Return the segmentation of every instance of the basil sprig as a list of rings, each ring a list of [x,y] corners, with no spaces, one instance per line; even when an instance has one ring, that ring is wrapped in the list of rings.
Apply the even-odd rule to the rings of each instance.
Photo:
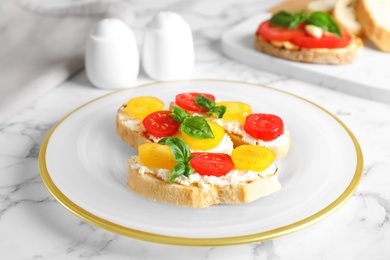
[[[328,13],[319,11],[314,12],[307,16],[303,11],[298,13],[294,14],[284,11],[280,11],[272,16],[269,22],[274,26],[285,28],[294,29],[300,24],[304,22],[307,24],[314,25],[321,28],[325,31],[332,33],[341,38],[341,33],[340,28],[334,20]]]
[[[338,25],[328,13],[317,11],[318,12],[314,12],[306,19],[306,23],[309,24],[319,27],[325,31],[332,33],[341,38],[341,33],[340,29]]]
[[[169,181],[172,185],[176,178],[183,175],[187,177],[195,171],[190,165],[190,160],[195,157],[190,155],[190,149],[187,143],[180,139],[176,137],[166,137],[158,141],[159,144],[167,145],[172,153],[175,160],[179,163],[172,168],[172,174]]]
[[[202,95],[197,95],[194,102],[202,108],[208,110],[208,113],[213,114],[211,113],[215,113],[218,117],[218,118],[222,118],[224,114],[226,111],[226,106],[215,106],[215,102],[209,98],[206,97]]]
[[[286,11],[281,11],[273,15],[269,21],[272,25],[279,27],[285,28],[294,29],[300,24],[306,20],[306,15],[303,11],[295,14],[290,13]]]
[[[177,106],[175,106],[172,111],[171,115],[174,119],[176,121],[180,123],[180,130],[192,137],[197,139],[214,138],[214,135],[210,127],[207,122],[203,117],[199,116],[192,116],[190,115],[182,109]]]

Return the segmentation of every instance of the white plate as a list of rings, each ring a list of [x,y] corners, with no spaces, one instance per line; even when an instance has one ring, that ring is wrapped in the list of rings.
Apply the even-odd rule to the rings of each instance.
[[[39,162],[42,179],[53,196],[70,211],[89,222],[113,232],[139,239],[167,244],[207,246],[247,243],[269,239],[296,231],[319,221],[333,212],[346,202],[356,189],[362,175],[363,161],[361,151],[357,141],[353,135],[342,122],[328,112],[313,103],[288,93],[262,86],[230,81],[205,80],[154,83],[116,92],[92,101],[77,109],[57,124],[47,136],[40,151]],[[218,100],[239,100],[250,104],[255,112],[273,113],[281,116],[291,133],[291,149],[288,156],[278,161],[281,190],[269,196],[245,205],[219,205],[204,209],[186,208],[150,201],[134,193],[126,186],[127,170],[127,160],[137,152],[123,142],[115,133],[115,118],[117,109],[131,97],[143,95],[154,95],[163,100],[167,107],[177,93],[188,91],[208,92],[214,94]]]
[[[222,49],[226,55],[238,61],[260,69],[310,82],[315,84],[362,97],[379,101],[390,103],[390,87],[388,83],[390,79],[390,74],[388,69],[390,66],[390,54],[382,52],[367,41],[359,59],[352,64],[338,65],[332,65],[310,64],[291,61],[271,56],[256,50],[254,46],[254,35],[261,22],[270,18],[270,14],[264,12],[247,19],[226,31],[221,38]]]

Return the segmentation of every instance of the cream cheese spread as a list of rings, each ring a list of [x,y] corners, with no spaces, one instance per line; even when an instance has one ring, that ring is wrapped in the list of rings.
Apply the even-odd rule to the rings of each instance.
[[[277,147],[285,145],[288,141],[289,143],[289,133],[286,127],[284,130],[284,133],[275,139],[270,141],[265,141],[258,139],[255,138],[246,133],[243,134],[243,138],[242,138],[245,142],[253,145],[257,145],[267,147]]]
[[[192,174],[188,177],[184,176],[180,176],[175,179],[175,183],[187,186],[194,185],[203,188],[209,188],[212,186],[224,186],[234,184],[245,183],[258,180],[269,177],[273,175],[277,172],[277,166],[273,163],[266,169],[260,172],[248,171],[243,170],[235,169],[231,171],[225,175],[220,177],[200,175],[200,174],[196,172]],[[139,174],[143,174],[148,173],[153,174],[162,179],[168,181],[172,174],[171,170],[165,169],[155,169],[149,168],[143,165],[139,161],[138,156],[136,162],[130,165],[131,169],[138,171]]]
[[[121,122],[132,131],[143,131],[142,120],[137,118],[133,116],[128,115],[121,109],[118,114],[118,117]]]
[[[232,152],[234,148],[233,145],[233,143],[228,134],[225,134],[223,138],[220,143],[216,147],[209,150],[199,150],[191,149],[191,152],[202,152],[219,153],[223,153],[231,155]]]
[[[307,50],[312,50],[318,53],[329,53],[340,54],[347,53],[358,48],[358,46],[360,50],[363,47],[358,45],[355,40],[351,40],[349,44],[346,46],[342,48],[331,48],[333,49],[325,48],[306,48],[300,47],[288,41],[268,41],[274,46],[280,48],[284,48],[288,50],[300,50],[298,49]]]
[[[223,127],[227,132],[232,133],[243,136],[243,135],[245,132],[243,128],[241,123],[237,120],[229,120],[219,119],[214,118],[213,121]]]
[[[231,120],[215,119],[213,121],[217,123],[224,128],[227,132],[235,134],[242,136],[242,140],[247,143],[249,144],[262,146],[267,147],[273,147],[282,146],[289,142],[289,133],[287,128],[285,126],[284,130],[284,133],[275,139],[270,141],[265,141],[258,139],[255,138],[246,133],[244,129],[243,130],[243,126],[239,121],[235,120]]]

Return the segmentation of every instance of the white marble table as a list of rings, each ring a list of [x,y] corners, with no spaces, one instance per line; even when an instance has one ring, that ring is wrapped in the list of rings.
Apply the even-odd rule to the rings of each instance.
[[[196,51],[196,63],[192,78],[227,79],[261,84],[293,93],[318,104],[337,116],[347,125],[357,138],[363,151],[365,167],[361,183],[349,201],[333,214],[316,224],[300,231],[271,240],[258,243],[224,247],[186,247],[155,244],[137,240],[112,233],[85,222],[64,208],[50,195],[42,181],[38,169],[38,155],[41,143],[52,127],[69,112],[86,102],[109,92],[94,88],[89,82],[84,72],[79,73],[7,121],[0,124],[0,259],[271,259],[390,259],[390,105],[368,100],[296,80],[261,71],[229,59],[220,50],[220,35],[235,24],[273,4],[269,1],[212,1],[182,2],[177,1],[161,2],[140,1],[134,3],[135,19],[134,28],[139,39],[143,26],[157,10],[170,10],[180,13],[193,27]],[[142,72],[134,85],[152,81]]]

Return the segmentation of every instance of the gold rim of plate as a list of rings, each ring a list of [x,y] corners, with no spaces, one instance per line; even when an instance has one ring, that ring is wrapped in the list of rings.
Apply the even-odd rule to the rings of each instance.
[[[316,104],[299,96],[280,90],[257,84],[236,81],[209,79],[199,79],[195,80],[161,81],[136,86],[135,88],[164,83],[203,81],[227,82],[262,87],[286,94],[297,98],[311,104],[327,113],[343,127],[350,137],[355,147],[357,158],[357,162],[355,172],[351,181],[342,194],[334,201],[326,207],[314,214],[306,218],[288,225],[267,231],[248,235],[219,238],[192,238],[168,236],[151,233],[129,228],[106,220],[90,213],[73,202],[62,193],[52,180],[46,166],[46,149],[51,136],[56,129],[65,119],[85,106],[95,101],[128,89],[124,89],[115,91],[92,100],[79,107],[71,112],[55,125],[46,136],[41,146],[38,161],[39,170],[43,181],[47,189],[56,200],[72,213],[84,220],[92,224],[112,232],[129,237],[137,239],[156,243],[165,244],[187,246],[225,246],[252,243],[271,239],[292,233],[301,230],[318,222],[330,215],[342,206],[353,194],[357,188],[362,177],[363,169],[363,155],[359,143],[353,134],[345,124],[333,114]]]

